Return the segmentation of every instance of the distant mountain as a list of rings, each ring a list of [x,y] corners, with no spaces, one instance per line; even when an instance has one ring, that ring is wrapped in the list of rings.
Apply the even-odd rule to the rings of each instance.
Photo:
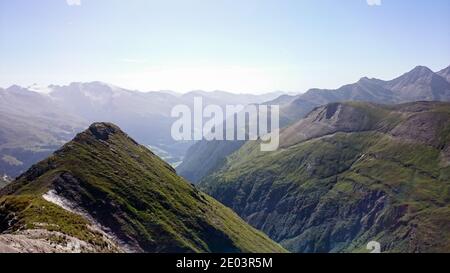
[[[117,124],[140,142],[146,145],[157,147],[169,153],[171,157],[165,159],[171,162],[180,161],[185,149],[186,143],[175,143],[170,136],[170,127],[174,120],[170,115],[170,111],[173,106],[184,103],[180,98],[167,93],[153,92],[142,92],[127,90],[104,83],[100,82],[91,82],[89,83],[75,83],[65,86],[53,86],[50,95],[58,105],[62,105],[66,109],[75,115],[80,116],[89,123],[101,120],[113,122]]]
[[[192,106],[194,96],[202,96],[205,105],[213,103],[217,105],[258,103],[275,98],[279,93],[256,95],[234,94],[221,91],[211,92],[196,91],[185,94],[178,94],[166,91],[158,92],[142,92],[129,90],[100,82],[72,83],[66,86],[52,85],[44,88],[32,84],[29,89],[16,86],[0,90],[0,175],[5,174],[14,177],[27,169],[34,163],[44,158],[70,139],[89,124],[99,120],[115,122],[140,142],[152,148],[166,160],[173,164],[180,162],[191,142],[175,142],[170,135],[170,129],[174,119],[170,117],[171,108],[178,104]]]
[[[4,89],[0,89],[0,176],[7,175],[13,177],[28,169],[33,164],[49,155],[63,144],[68,141],[87,124],[79,117],[70,114],[63,107],[59,106],[49,97],[18,86],[11,86],[10,88]]]
[[[450,100],[450,83],[446,79],[435,73],[426,67],[418,66],[411,71],[391,81],[384,83],[384,86],[388,89],[393,91],[393,93],[397,98],[397,102],[412,101],[446,101]]]
[[[141,252],[284,252],[285,250],[264,235],[247,224],[234,213],[207,195],[201,192],[178,176],[170,165],[163,161],[145,147],[140,145],[112,123],[95,123],[45,160],[41,161],[0,191],[0,251],[9,252],[120,252],[124,251]]]
[[[222,106],[229,105],[234,105],[239,104],[246,105],[256,103],[262,103],[266,101],[272,100],[284,94],[280,91],[257,95],[251,94],[236,94],[223,91],[215,91],[211,92],[199,91],[192,91],[182,95],[181,98],[186,101],[192,103],[194,97],[202,97],[206,99],[208,104],[214,104]]]
[[[334,103],[316,108],[303,119],[283,130],[280,135],[281,148],[274,152],[261,152],[258,141],[248,142],[226,159],[226,164],[218,171],[203,179],[199,187],[230,207],[253,226],[262,230],[292,252],[364,252],[367,243],[374,240],[380,242],[383,252],[450,252],[450,246],[450,124],[450,103],[420,102],[397,105],[384,105],[358,102]]]
[[[362,78],[358,82],[343,86],[335,90],[319,89],[312,89],[301,95],[287,104],[284,104],[282,111],[292,122],[303,116],[317,106],[333,102],[360,101],[389,104],[394,104],[418,101],[450,101],[450,83],[437,73],[445,74],[440,72],[435,73],[428,68],[423,66],[418,66],[410,71],[390,81],[385,81],[377,79]],[[301,112],[298,108],[302,108]]]
[[[412,70],[390,81],[385,81],[377,79],[362,78],[356,83],[345,85],[335,90],[321,89],[312,89],[303,94],[295,96],[284,95],[274,100],[266,102],[263,104],[274,105],[280,105],[280,126],[286,126],[294,123],[303,117],[317,106],[323,105],[334,102],[357,101],[361,101],[388,104],[394,104],[417,101],[450,101],[450,83],[443,77],[448,77],[450,68],[444,69],[436,74],[427,67],[419,66]],[[200,141],[195,144],[186,152],[186,156],[184,160],[176,169],[182,176],[195,183],[202,179],[204,176],[210,174],[221,167],[221,163],[225,162],[226,157],[239,148],[244,142],[236,142],[228,141],[224,143],[216,142]],[[198,161],[198,159],[208,159],[208,162],[214,162],[214,164],[203,164],[204,161]],[[221,150],[220,153],[210,154],[209,151]]]
[[[436,73],[447,80],[447,82],[450,82],[450,66]]]
[[[58,103],[73,113],[82,117],[90,123],[100,120],[106,120],[116,123],[140,142],[149,145],[154,146],[167,152],[175,158],[165,158],[171,162],[179,161],[192,142],[178,142],[173,140],[170,134],[170,129],[175,119],[170,116],[172,108],[176,105],[183,104],[193,108],[194,97],[202,97],[204,105],[213,104],[223,107],[228,104],[240,104],[261,103],[269,98],[273,99],[280,94],[276,93],[259,95],[235,94],[222,91],[207,92],[203,91],[194,91],[179,95],[175,95],[168,92],[140,92],[123,89],[99,82],[73,83],[67,86],[53,86],[50,96],[56,99]]]

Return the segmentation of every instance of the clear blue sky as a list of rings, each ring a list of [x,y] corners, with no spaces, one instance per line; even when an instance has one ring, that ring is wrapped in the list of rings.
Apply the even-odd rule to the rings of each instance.
[[[217,89],[238,92],[264,92],[278,90],[301,92],[313,87],[332,88],[355,81],[364,76],[390,79],[418,65],[425,65],[436,71],[450,65],[450,0],[381,0],[381,5],[369,5],[366,0],[272,0],[180,0],[176,1],[120,0],[0,0],[0,87],[6,87],[12,84],[29,85],[65,84],[74,81],[104,81],[124,87],[143,91],[169,89],[182,92],[195,89],[213,90]]]

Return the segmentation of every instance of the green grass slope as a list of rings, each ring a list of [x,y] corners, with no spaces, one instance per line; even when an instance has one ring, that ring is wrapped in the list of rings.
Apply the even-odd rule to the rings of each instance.
[[[201,182],[201,188],[235,211],[250,223],[293,252],[364,252],[367,242],[374,240],[380,242],[383,251],[396,252],[450,252],[450,104],[421,102],[394,106],[386,106],[362,103],[351,103],[335,104],[317,108],[302,121],[281,132],[281,148],[275,152],[261,153],[257,142],[249,142],[228,158],[226,166]]]
[[[262,233],[248,225],[233,212],[209,196],[201,192],[178,176],[170,165],[160,159],[145,147],[138,144],[114,125],[106,123],[97,123],[90,126],[88,130],[78,135],[49,158],[37,164],[0,191],[0,227],[10,232],[19,229],[14,222],[22,228],[25,224],[30,228],[36,228],[33,223],[43,223],[59,231],[81,239],[94,240],[99,238],[91,235],[83,217],[65,210],[44,200],[41,196],[51,190],[87,213],[116,237],[118,241],[134,251],[157,252],[284,252],[285,250]],[[10,226],[5,226],[5,220],[11,214],[18,215]],[[39,214],[32,209],[39,206]]]

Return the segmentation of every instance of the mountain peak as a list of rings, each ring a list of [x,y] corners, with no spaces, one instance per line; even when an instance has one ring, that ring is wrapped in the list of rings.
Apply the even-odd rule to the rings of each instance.
[[[361,78],[360,77],[360,81],[369,80],[369,77],[365,76]]]
[[[418,84],[425,85],[429,85],[435,78],[440,77],[427,67],[423,66],[416,66],[415,68],[408,72],[388,82],[387,83],[386,87],[394,91],[401,91],[409,93],[414,92],[419,94],[420,89],[416,88]]]
[[[416,75],[422,75],[433,74],[434,72],[429,68],[425,66],[416,66],[414,69],[407,73],[407,74],[412,73]]]
[[[449,66],[445,68],[440,71],[441,72],[448,72],[446,73],[450,72],[450,66]]]
[[[447,67],[443,69],[436,73],[445,79],[450,83],[450,66]]]
[[[77,135],[74,139],[75,142],[82,143],[88,143],[92,141],[102,141],[113,142],[112,138],[115,136],[118,137],[127,142],[139,146],[139,144],[115,124],[108,122],[95,122],[89,126],[89,128],[82,132]]]
[[[14,84],[14,85],[9,86],[11,87],[6,88],[7,91],[12,92],[18,92],[25,91],[26,89],[18,85]]]
[[[89,132],[96,138],[102,140],[107,140],[112,135],[120,133],[121,134],[125,134],[119,127],[111,123],[107,122],[98,122],[91,124],[88,129]]]

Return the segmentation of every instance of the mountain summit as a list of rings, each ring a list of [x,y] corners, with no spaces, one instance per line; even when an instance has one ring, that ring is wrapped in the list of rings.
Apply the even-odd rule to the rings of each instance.
[[[50,157],[33,166],[26,172],[0,191],[0,246],[14,248],[10,251],[64,251],[113,252],[118,251],[149,252],[283,252],[282,248],[260,232],[252,228],[230,210],[179,177],[171,166],[159,158],[145,147],[140,145],[115,125],[110,123],[95,123],[57,151]]]

